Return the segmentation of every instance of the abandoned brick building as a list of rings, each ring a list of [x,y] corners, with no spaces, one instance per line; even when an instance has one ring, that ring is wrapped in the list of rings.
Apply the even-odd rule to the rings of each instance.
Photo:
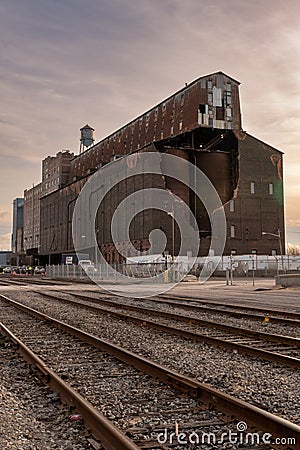
[[[209,177],[219,194],[223,204],[227,222],[227,239],[224,254],[234,253],[239,254],[280,254],[280,241],[276,236],[280,230],[282,247],[284,251],[284,218],[282,152],[254,137],[242,129],[239,94],[239,82],[221,72],[216,72],[197,79],[99,142],[93,143],[93,128],[87,126],[82,128],[82,135],[87,132],[88,148],[81,146],[80,154],[68,158],[67,175],[54,189],[40,194],[39,204],[40,216],[35,221],[35,226],[39,226],[39,245],[35,250],[42,262],[61,263],[64,255],[74,253],[72,238],[72,218],[75,202],[82,188],[91,175],[105,165],[124,155],[146,150],[148,145],[160,152],[168,152],[181,157],[196,165]],[[109,262],[120,262],[120,257],[111,239],[110,230],[111,204],[123,198],[127,186],[124,191],[116,190],[99,209],[96,226],[98,246]],[[131,239],[135,247],[142,251],[149,248],[149,227],[159,225],[167,234],[167,249],[172,253],[171,219],[168,214],[156,215],[153,211],[151,219],[148,211],[137,217],[137,225],[132,227]],[[177,185],[176,194],[183,197],[195,215],[200,229],[201,247],[200,254],[204,255],[208,251],[210,239],[210,223],[201,203],[191,192],[181,192]],[[177,240],[173,249],[176,255],[178,244]],[[171,182],[166,188],[175,189]],[[154,222],[158,216],[159,224]],[[93,251],[91,247],[91,260]]]

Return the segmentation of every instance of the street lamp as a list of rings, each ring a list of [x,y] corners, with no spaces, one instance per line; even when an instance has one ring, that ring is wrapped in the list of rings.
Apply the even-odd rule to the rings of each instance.
[[[174,264],[175,250],[175,217],[174,204],[172,204],[172,211],[167,213],[172,217],[172,261]]]
[[[167,216],[168,215],[172,217],[172,256],[171,254],[172,261],[174,264],[175,248],[175,215],[174,204],[172,201],[172,207],[171,212],[167,212]],[[166,201],[164,201],[165,209],[167,206],[168,202]]]
[[[279,242],[280,256],[281,254],[282,269],[285,270],[284,267],[283,251],[282,249],[281,234],[280,229],[278,229],[278,234],[273,233],[269,232],[262,232],[262,235],[270,235],[278,238]]]
[[[98,247],[99,249],[98,244],[98,234],[100,230],[98,228],[95,233],[96,242],[95,249],[95,264],[97,270],[98,267]]]

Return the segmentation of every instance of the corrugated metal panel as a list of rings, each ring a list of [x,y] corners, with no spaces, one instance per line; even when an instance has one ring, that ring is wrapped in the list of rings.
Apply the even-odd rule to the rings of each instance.
[[[213,87],[213,106],[222,106],[222,90],[219,88]]]

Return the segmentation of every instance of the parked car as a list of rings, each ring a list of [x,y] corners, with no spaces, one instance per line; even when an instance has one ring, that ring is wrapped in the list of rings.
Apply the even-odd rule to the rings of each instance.
[[[11,273],[11,268],[12,267],[8,266],[6,267],[5,267],[3,272],[6,273]]]
[[[45,269],[44,267],[36,266],[34,270],[34,273],[37,274],[45,274]]]
[[[90,260],[80,260],[78,263],[81,268],[87,272],[93,272],[97,270],[94,265],[94,263]]]

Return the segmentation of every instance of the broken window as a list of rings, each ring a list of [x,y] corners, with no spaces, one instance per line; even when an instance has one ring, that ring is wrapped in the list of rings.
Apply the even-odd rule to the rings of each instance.
[[[224,120],[224,108],[222,107],[217,106],[216,109],[216,120]]]
[[[206,110],[205,106],[207,105],[203,104],[200,104],[199,107],[199,111],[200,113],[205,114],[205,108]]]
[[[222,105],[222,90],[219,88],[214,87],[213,90],[213,106],[217,106],[221,107]]]
[[[226,118],[227,120],[231,120],[232,116],[232,112],[231,108],[226,108]]]

